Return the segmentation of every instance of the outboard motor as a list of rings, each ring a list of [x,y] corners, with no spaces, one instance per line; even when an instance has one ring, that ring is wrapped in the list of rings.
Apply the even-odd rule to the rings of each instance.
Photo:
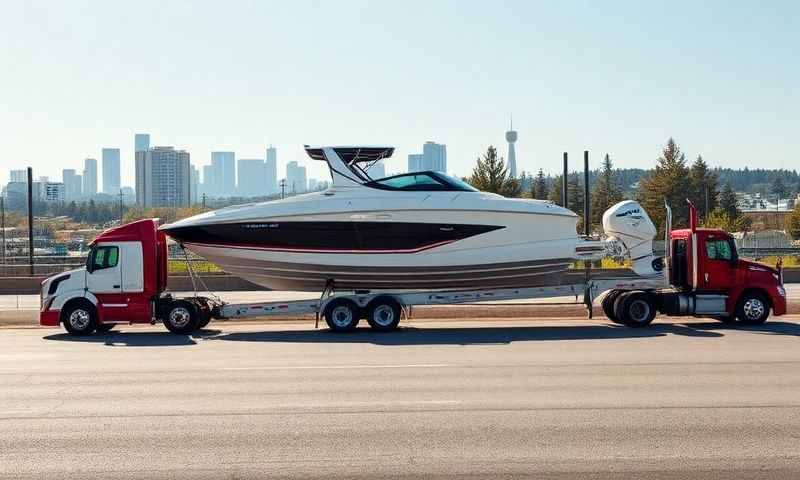
[[[653,250],[653,240],[657,232],[656,227],[639,203],[631,200],[625,200],[614,205],[604,212],[602,220],[604,232],[609,237],[605,240],[607,247],[614,256],[622,257],[627,253],[630,257],[634,272],[641,276],[652,276],[657,274],[662,270],[663,266],[661,259],[656,259]]]

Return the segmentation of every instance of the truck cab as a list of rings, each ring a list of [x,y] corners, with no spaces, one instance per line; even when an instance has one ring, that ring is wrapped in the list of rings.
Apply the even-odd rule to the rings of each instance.
[[[668,274],[669,282],[680,294],[693,294],[702,304],[699,312],[695,301],[695,313],[704,313],[724,316],[728,319],[736,318],[747,323],[760,323],[767,319],[770,308],[775,316],[786,313],[786,298],[780,270],[763,264],[739,258],[733,236],[720,229],[699,228],[690,226],[690,228],[670,231],[670,254]],[[676,313],[674,309],[666,308],[667,313]]]
[[[53,276],[43,281],[41,292],[40,324],[50,326],[62,324],[70,333],[81,334],[110,330],[116,324],[151,323],[163,313],[165,302],[162,294],[166,288],[167,274],[166,236],[158,230],[158,219],[146,219],[107,230],[97,237],[91,245],[85,266]]]

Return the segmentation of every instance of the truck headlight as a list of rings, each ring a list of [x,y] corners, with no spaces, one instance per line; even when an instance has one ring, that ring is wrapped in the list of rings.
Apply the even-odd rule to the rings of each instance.
[[[785,298],[786,296],[786,291],[784,286],[783,285],[779,285],[777,288],[778,293],[780,296]]]

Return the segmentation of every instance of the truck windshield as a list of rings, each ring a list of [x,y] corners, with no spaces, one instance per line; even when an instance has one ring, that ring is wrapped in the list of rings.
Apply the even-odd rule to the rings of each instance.
[[[708,239],[706,243],[706,249],[708,260],[724,260],[729,261],[733,259],[733,251],[731,246],[731,242],[727,239]]]

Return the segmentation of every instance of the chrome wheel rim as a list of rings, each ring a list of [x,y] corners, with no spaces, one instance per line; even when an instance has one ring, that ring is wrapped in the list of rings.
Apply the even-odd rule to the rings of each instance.
[[[636,322],[640,323],[645,321],[649,315],[650,311],[650,305],[646,302],[642,300],[635,300],[631,305],[628,312],[631,319]]]
[[[756,320],[760,319],[763,315],[765,311],[765,306],[763,302],[759,299],[755,298],[751,298],[746,301],[743,307],[744,314],[748,320]]]
[[[71,313],[69,318],[69,322],[72,327],[77,330],[83,330],[87,329],[91,321],[91,317],[89,313],[85,310],[81,309],[77,309]]]
[[[394,310],[391,306],[387,305],[380,305],[374,310],[373,321],[380,326],[385,327],[390,325],[394,322],[395,318],[395,314]]]
[[[169,320],[172,325],[176,327],[181,328],[187,325],[190,321],[191,317],[190,313],[186,307],[176,307],[171,311],[169,316]]]
[[[334,308],[331,313],[332,321],[337,327],[341,328],[345,328],[350,326],[353,321],[353,312],[348,306],[341,305]]]

